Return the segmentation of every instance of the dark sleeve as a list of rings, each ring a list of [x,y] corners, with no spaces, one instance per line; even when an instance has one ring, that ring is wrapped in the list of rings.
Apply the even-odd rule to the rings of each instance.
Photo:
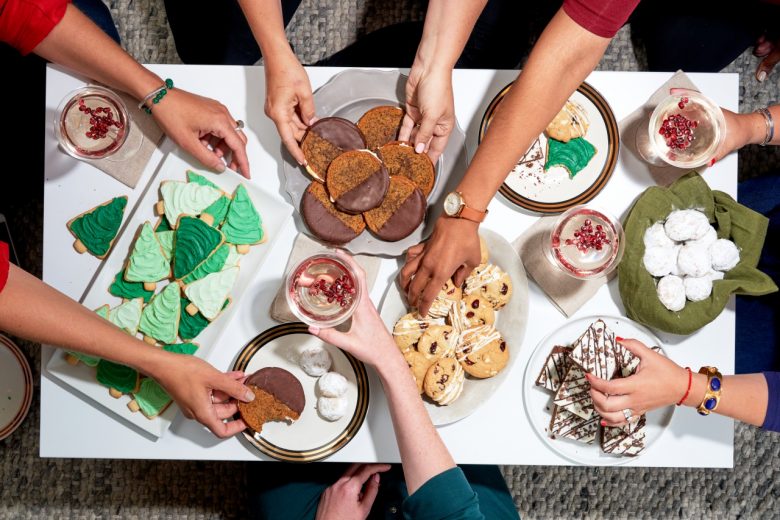
[[[431,478],[403,502],[403,514],[405,519],[448,520],[462,520],[481,519],[485,518],[480,509],[477,495],[468,482],[462,470],[458,467],[454,467]]]
[[[61,20],[65,13],[69,0],[0,0],[0,40],[13,46],[23,55],[30,53],[51,31]]]
[[[762,428],[767,430],[780,432],[780,372],[764,372],[768,388],[768,403],[764,422]]]
[[[595,35],[606,38],[612,38],[620,28],[624,25],[640,0],[563,0],[563,11],[579,25]]]
[[[9,248],[7,243],[0,241],[0,293],[2,292],[7,282],[9,270]]]

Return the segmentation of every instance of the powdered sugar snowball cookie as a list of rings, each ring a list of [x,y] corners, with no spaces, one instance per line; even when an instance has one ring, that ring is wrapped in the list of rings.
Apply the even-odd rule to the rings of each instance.
[[[346,414],[348,406],[348,400],[344,397],[330,397],[320,396],[317,401],[317,409],[319,414],[322,418],[332,422],[341,419]]]
[[[677,276],[667,275],[660,279],[656,287],[658,297],[661,302],[668,310],[676,312],[684,308],[686,300],[686,294],[683,279]]]
[[[304,372],[313,377],[319,377],[325,374],[330,370],[332,362],[330,355],[325,349],[319,346],[314,346],[306,348],[300,352],[299,359],[299,363]]]
[[[739,249],[732,241],[725,239],[719,239],[710,245],[709,252],[711,259],[711,266],[713,270],[720,271],[727,271],[733,268],[739,263],[740,257]]]
[[[684,244],[678,243],[673,246],[673,255],[674,261],[671,270],[669,274],[677,276],[684,276],[679,267],[678,263],[679,253]]]
[[[696,277],[703,277],[712,270],[709,251],[707,248],[694,245],[690,245],[686,244],[681,248],[677,258],[677,265],[681,275]]]
[[[323,397],[340,397],[344,395],[348,388],[348,384],[346,378],[342,375],[336,372],[327,372],[318,379],[318,388]]]
[[[673,240],[680,242],[699,239],[703,237],[711,227],[707,216],[703,213],[697,210],[690,209],[688,210],[676,210],[670,213],[664,225],[667,236]]]
[[[659,277],[667,275],[671,272],[676,262],[675,245],[669,246],[656,246],[647,248],[643,257],[643,263],[645,268],[652,276]]]
[[[712,291],[712,280],[708,274],[702,277],[685,277],[683,280],[686,298],[692,302],[696,302],[704,300],[708,298]]]
[[[725,275],[726,274],[720,271],[711,271],[708,275],[711,280],[712,281],[723,280]]]
[[[643,239],[645,248],[660,247],[671,247],[675,245],[674,241],[668,237],[664,228],[664,224],[661,222],[657,222],[646,229]]]
[[[685,245],[692,245],[704,247],[708,247],[718,239],[717,232],[714,227],[710,226],[710,227],[702,237],[698,239],[694,240],[689,240]]]

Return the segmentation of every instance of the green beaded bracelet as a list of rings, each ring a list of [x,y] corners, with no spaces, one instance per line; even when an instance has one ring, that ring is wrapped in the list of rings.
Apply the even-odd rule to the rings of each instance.
[[[151,100],[153,105],[159,104],[168,92],[174,88],[174,84],[172,79],[168,78],[164,81],[164,85],[153,91],[145,97],[139,105],[139,108],[141,108],[148,114],[152,114],[152,107],[147,106],[147,102]]]

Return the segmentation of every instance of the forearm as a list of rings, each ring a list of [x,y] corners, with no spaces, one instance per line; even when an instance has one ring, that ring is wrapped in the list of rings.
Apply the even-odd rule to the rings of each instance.
[[[595,67],[606,49],[609,39],[596,36],[581,27],[560,9],[542,34],[535,46],[522,72],[503,100],[492,121],[488,131],[458,188],[469,206],[481,210],[486,208],[508,174],[532,143],[546,127],[570,96]]]
[[[767,134],[766,119],[761,113],[752,113],[740,114],[738,117],[745,136],[745,144],[760,144],[764,142]],[[766,144],[771,145],[780,145],[780,104],[767,107],[771,115],[774,122],[774,137]]]
[[[278,59],[287,58],[294,55],[285,34],[283,17],[280,0],[239,0],[240,5],[255,38],[261,50],[265,62],[273,62]]]
[[[416,54],[415,65],[427,68],[440,68],[449,71],[454,67],[487,0],[431,0],[427,9],[422,37]]]
[[[145,374],[155,376],[172,354],[151,346],[127,334],[106,320],[21,269],[11,265],[7,285],[0,294],[0,329],[35,342],[51,344],[133,367]]]
[[[431,478],[455,466],[453,459],[434,427],[420,397],[415,383],[406,364],[400,355],[395,355],[387,363],[377,367],[387,398],[402,462],[408,494],[412,494]]]
[[[34,50],[36,54],[52,62],[65,66],[101,83],[128,93],[138,100],[162,84],[162,80],[135,60],[76,8],[72,5],[68,5],[65,15],[49,34]]]
[[[761,374],[724,376],[722,383],[721,398],[715,413],[757,426],[761,426],[764,422],[768,404],[768,389],[765,377]],[[703,374],[693,373],[691,389],[688,397],[683,404],[690,407],[697,407],[701,402],[706,391],[707,377]]]

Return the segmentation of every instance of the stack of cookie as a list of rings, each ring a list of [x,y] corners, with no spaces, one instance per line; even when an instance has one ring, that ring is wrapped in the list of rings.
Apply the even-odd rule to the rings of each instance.
[[[384,241],[397,241],[411,234],[423,220],[427,207],[426,199],[432,190],[435,179],[435,169],[427,155],[416,153],[410,145],[396,141],[404,113],[401,108],[390,106],[380,106],[367,111],[356,124],[340,117],[328,117],[319,120],[309,127],[301,142],[301,148],[307,161],[306,170],[314,179],[303,195],[300,211],[304,221],[313,234],[327,243],[344,244],[357,237],[368,227],[373,234]]]
[[[544,172],[555,166],[563,167],[568,173],[570,178],[574,178],[590,161],[596,155],[596,148],[584,138],[589,128],[589,119],[585,110],[580,104],[569,99],[559,112],[546,128],[547,143],[546,158],[544,165]]]
[[[229,304],[231,291],[238,277],[241,255],[248,252],[250,246],[265,241],[261,218],[243,185],[239,185],[231,196],[201,175],[188,170],[187,181],[163,181],[160,186],[161,201],[156,205],[160,218],[155,228],[147,220],[139,229],[124,266],[108,289],[110,294],[123,299],[123,303],[113,308],[105,304],[95,312],[133,336],[142,333],[146,342],[176,353],[194,354],[198,347],[192,342]],[[129,407],[151,418],[161,414],[172,400],[156,382],[140,376],[134,369],[73,352],[67,354],[70,364],[82,363],[97,368],[97,381],[109,388],[111,396],[133,395]],[[123,211],[110,209],[120,204],[112,202],[89,211],[69,223],[69,229],[76,237],[76,247],[83,243],[94,254],[108,251],[116,237]],[[114,235],[109,237],[106,230],[113,230]],[[166,284],[158,291],[162,281]]]
[[[606,380],[618,377],[626,377],[636,372],[640,359],[615,341],[615,335],[602,320],[597,320],[571,345],[553,347],[536,381],[536,385],[553,392],[553,410],[548,433],[551,438],[561,437],[589,444],[594,443],[601,429],[601,449],[607,454],[637,456],[645,448],[645,418],[643,414],[624,427],[600,427],[601,418],[595,410],[590,394],[590,385],[585,376],[586,372]]]
[[[427,316],[423,317],[415,312],[410,312],[399,319],[394,326],[393,337],[408,363],[420,392],[439,405],[450,405],[461,395],[466,378],[483,379],[495,376],[507,365],[509,358],[509,347],[501,334],[495,327],[496,313],[507,304],[512,294],[512,283],[509,275],[495,265],[488,263],[487,250],[482,240],[482,262],[470,275],[462,287],[456,287],[451,280],[447,282],[435,299]]]

